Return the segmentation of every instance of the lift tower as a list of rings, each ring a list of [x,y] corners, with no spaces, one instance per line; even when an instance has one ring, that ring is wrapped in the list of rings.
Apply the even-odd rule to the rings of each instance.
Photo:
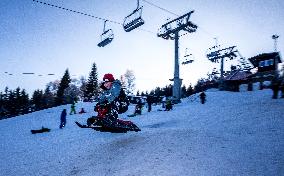
[[[157,36],[167,40],[169,39],[171,40],[175,40],[175,56],[174,75],[173,82],[174,80],[173,92],[173,96],[179,101],[180,101],[181,95],[181,86],[182,82],[180,78],[179,77],[179,54],[178,50],[179,46],[179,32],[182,31],[190,33],[195,32],[197,28],[197,26],[190,21],[189,22],[190,15],[195,11],[190,11],[190,12],[183,15],[175,19],[168,22],[160,27]]]

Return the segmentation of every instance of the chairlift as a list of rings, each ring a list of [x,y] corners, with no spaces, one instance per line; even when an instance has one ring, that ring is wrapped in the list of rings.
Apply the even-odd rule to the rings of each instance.
[[[134,29],[144,24],[144,21],[141,16],[142,16],[142,10],[143,6],[139,7],[139,0],[137,0],[137,7],[131,14],[126,17],[125,18],[123,23],[123,27],[126,32],[129,32]]]
[[[35,73],[30,72],[25,72],[21,74],[31,75]]]
[[[107,20],[105,20],[104,23],[103,33],[101,35],[101,41],[102,42],[98,43],[98,47],[103,47],[107,45],[108,44],[113,40],[114,36],[112,29],[105,30],[105,27]]]
[[[195,60],[193,60],[193,55],[188,53],[187,50],[188,52],[188,48],[186,48],[185,52],[185,56],[184,57],[185,61],[182,62],[183,65],[191,63]]]

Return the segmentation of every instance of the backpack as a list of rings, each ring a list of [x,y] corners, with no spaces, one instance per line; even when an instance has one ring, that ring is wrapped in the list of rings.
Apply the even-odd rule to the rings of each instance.
[[[115,99],[115,102],[114,100],[116,107],[117,105],[118,113],[121,114],[127,111],[128,109],[128,107],[130,103],[128,98],[123,88],[122,90],[121,88],[119,96]]]

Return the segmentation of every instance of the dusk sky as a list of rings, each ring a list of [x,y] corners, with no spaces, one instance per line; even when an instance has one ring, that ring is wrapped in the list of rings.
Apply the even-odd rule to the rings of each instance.
[[[169,79],[173,78],[174,68],[174,41],[157,37],[157,32],[160,26],[167,22],[167,18],[174,19],[194,9],[190,20],[199,27],[196,32],[180,37],[179,48],[180,62],[182,62],[186,50],[194,56],[194,62],[187,65],[180,65],[180,76],[186,86],[190,84],[194,85],[199,78],[203,77],[215,67],[220,68],[219,64],[212,64],[206,57],[206,50],[215,45],[215,37],[222,48],[236,46],[239,51],[246,59],[262,53],[274,52],[274,42],[271,37],[274,33],[279,35],[277,48],[283,58],[284,34],[284,0],[191,0],[141,0],[139,5],[143,6],[142,18],[146,21],[144,25],[130,32],[124,32],[122,25],[124,18],[132,12],[137,6],[137,0],[40,0],[43,2],[92,15],[98,18],[90,17],[39,3],[32,0],[0,0],[0,87],[1,92],[7,86],[11,89],[18,87],[26,89],[30,95],[35,89],[45,89],[46,83],[62,78],[64,71],[68,68],[73,79],[82,76],[88,77],[93,62],[97,64],[99,80],[106,73],[112,73],[117,79],[128,70],[133,70],[136,78],[136,90],[144,91],[153,89],[158,86],[163,87],[172,83]],[[103,31],[104,19],[108,19],[106,26],[114,31],[114,39],[110,44],[102,48],[97,46],[100,41],[100,36]],[[229,67],[232,63],[226,61],[225,66]],[[32,75],[21,74],[27,72],[35,73]]]

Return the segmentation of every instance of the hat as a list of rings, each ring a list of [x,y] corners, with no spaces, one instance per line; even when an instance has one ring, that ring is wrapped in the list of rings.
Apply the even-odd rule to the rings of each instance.
[[[108,82],[113,82],[115,80],[112,74],[108,73],[104,75],[103,80],[103,81],[107,82],[110,81]]]

